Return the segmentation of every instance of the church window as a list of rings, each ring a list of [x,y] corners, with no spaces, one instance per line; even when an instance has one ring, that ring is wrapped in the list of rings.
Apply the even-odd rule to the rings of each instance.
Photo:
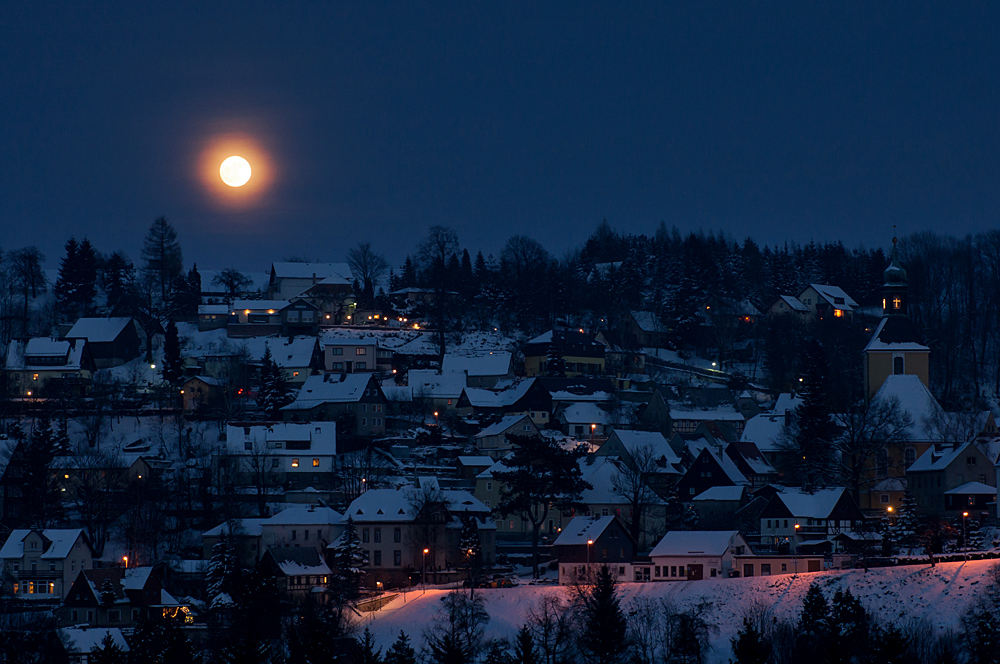
[[[888,456],[886,448],[883,448],[878,450],[876,457],[876,473],[878,477],[886,477],[888,473]]]
[[[899,297],[895,297],[892,301],[894,309],[897,310],[901,309],[902,301]]]
[[[907,448],[904,452],[904,457],[905,463],[907,467],[911,466],[916,460],[916,451],[912,448]]]

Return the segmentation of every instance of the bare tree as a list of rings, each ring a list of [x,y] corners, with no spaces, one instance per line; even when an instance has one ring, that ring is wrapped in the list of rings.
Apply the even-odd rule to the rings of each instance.
[[[239,295],[245,292],[253,283],[252,279],[235,268],[230,267],[219,272],[212,280],[212,285],[224,288],[226,294],[226,298],[231,302]]]
[[[362,242],[356,247],[349,250],[347,256],[347,261],[355,278],[359,279],[365,292],[374,291],[375,284],[389,271],[389,264],[383,256],[373,250],[370,242]]]
[[[349,504],[363,492],[367,490],[383,486],[384,479],[391,467],[384,453],[371,443],[364,449],[342,454],[339,459],[339,475],[341,482],[340,488],[345,504]]]
[[[648,533],[646,527],[650,519],[650,511],[653,506],[663,503],[649,485],[650,479],[659,469],[656,463],[656,456],[651,444],[642,444],[631,450],[630,461],[620,461],[616,463],[617,471],[612,477],[613,492],[627,501],[628,507],[622,515],[631,536],[638,543],[640,549],[644,549],[647,535],[652,534],[654,537],[663,533]]]
[[[101,556],[109,537],[110,528],[120,512],[124,492],[128,484],[123,460],[118,454],[95,449],[77,456],[78,465],[77,482],[73,492],[73,507],[77,513],[97,556]]]
[[[908,412],[901,407],[897,398],[887,400],[863,401],[857,403],[845,413],[833,415],[833,420],[840,430],[840,435],[834,440],[834,447],[840,454],[844,481],[851,490],[855,501],[860,504],[860,493],[874,485],[882,471],[877,467],[877,457],[882,450],[899,446],[909,438],[909,428],[913,422]]]
[[[443,268],[448,262],[451,257],[457,253],[459,247],[458,236],[454,229],[443,226],[432,226],[427,237],[421,241],[418,247],[418,255],[425,271],[431,269],[438,263]]]
[[[30,301],[46,291],[46,278],[42,268],[45,257],[37,247],[31,246],[9,252],[7,259],[11,289],[20,292],[22,302],[21,327],[22,334],[28,334],[30,315],[29,309]]]
[[[443,492],[430,486],[425,486],[419,489],[411,489],[407,497],[415,528],[410,530],[411,546],[418,550],[429,549],[431,563],[437,560],[437,550],[441,534],[448,522],[447,505]]]
[[[258,516],[263,517],[267,516],[267,501],[280,486],[278,465],[280,460],[264,441],[252,443],[250,449],[240,456],[241,467],[249,486],[253,488],[256,499]]]
[[[534,641],[538,648],[542,664],[562,664],[569,660],[577,633],[566,604],[560,597],[549,595],[540,596],[539,603],[528,611],[527,622]]]

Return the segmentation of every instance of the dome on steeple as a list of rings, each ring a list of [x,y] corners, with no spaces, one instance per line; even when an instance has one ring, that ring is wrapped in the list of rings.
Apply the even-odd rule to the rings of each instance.
[[[904,285],[907,283],[907,275],[906,271],[899,262],[897,250],[897,238],[893,237],[892,241],[891,260],[889,265],[884,272],[884,283],[887,286]]]

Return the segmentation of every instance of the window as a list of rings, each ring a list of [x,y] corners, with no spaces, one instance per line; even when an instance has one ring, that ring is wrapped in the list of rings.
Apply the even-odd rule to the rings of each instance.
[[[492,491],[492,482],[487,482],[487,483],[486,487],[487,491]]]
[[[296,468],[299,466],[299,459],[297,458],[293,458],[291,463],[291,467]]]
[[[883,478],[887,476],[888,472],[888,454],[886,448],[882,448],[877,451],[876,458],[876,473],[878,477]]]
[[[320,465],[320,460],[317,458],[313,458],[312,461],[312,466],[315,467],[319,467]]]
[[[295,310],[288,310],[286,316],[287,314],[287,322],[299,322],[299,311]]]
[[[675,566],[671,566],[670,569],[670,576],[672,577],[676,577],[677,575],[677,567]]]
[[[309,533],[308,529],[304,529],[303,534],[304,535],[303,538],[304,541],[308,541],[309,537]]]
[[[361,421],[362,426],[367,426],[367,418],[362,418],[362,423]]]
[[[760,575],[763,576],[771,575],[771,564],[767,563],[762,563],[760,566]]]
[[[296,530],[292,529],[294,530],[291,530],[291,539],[292,541],[296,540],[297,536]]]
[[[781,563],[781,570],[782,572],[786,572],[787,570],[787,563]]]
[[[381,550],[374,550],[374,566],[379,567],[382,565],[382,561]]]
[[[744,564],[743,569],[743,577],[754,577],[754,569],[753,564]]]
[[[366,350],[363,348],[356,348],[356,355],[360,356],[365,355],[366,355]]]
[[[655,566],[654,571],[654,577],[660,577],[661,573],[661,567],[659,566]]]
[[[397,566],[401,566],[401,550],[393,550],[393,565],[399,567]]]
[[[786,519],[784,520],[783,521],[783,526],[784,528],[788,528],[789,523],[787,519]]]
[[[508,528],[509,530],[513,530],[514,528],[514,520],[509,520],[508,524]]]
[[[363,528],[362,531],[362,542],[367,544],[370,540],[370,530],[367,528]]]
[[[395,527],[393,531],[393,543],[401,543],[401,527]]]
[[[344,366],[343,362],[333,362],[332,365],[332,369],[335,370],[343,370]]]
[[[279,459],[275,458],[274,457],[271,461],[271,469],[275,469],[279,467]]]
[[[301,319],[303,323],[309,323],[313,322],[314,318],[314,312],[310,311],[301,311]]]
[[[367,404],[362,404],[361,407],[362,412],[367,412]]]
[[[889,494],[880,494],[880,500],[881,504],[886,505],[888,505],[890,501],[890,497]]]
[[[358,361],[355,365],[357,369],[361,370],[366,369],[366,362]]]
[[[19,569],[19,562],[15,561],[14,563],[13,561],[13,571],[18,573]],[[75,561],[73,561],[74,569],[75,567]],[[76,569],[72,570],[75,571],[75,570]]]
[[[771,520],[767,520],[766,523],[766,528],[769,529],[771,528]]]
[[[336,348],[331,348],[331,354],[334,355],[338,356],[343,355],[343,348],[341,347],[334,347]]]
[[[904,372],[904,358],[901,356],[894,356],[893,359],[893,374],[898,375],[902,375]]]
[[[109,610],[108,614],[108,618],[110,622],[121,622],[121,610]]]
[[[374,542],[377,543],[381,543],[382,540],[381,535],[381,528],[377,526],[374,530]]]
[[[907,467],[911,466],[915,462],[916,458],[916,451],[912,448],[907,448],[904,452],[904,460]]]

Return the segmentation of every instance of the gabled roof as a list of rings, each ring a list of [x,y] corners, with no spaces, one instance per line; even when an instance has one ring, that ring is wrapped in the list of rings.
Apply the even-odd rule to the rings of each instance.
[[[664,459],[667,465],[680,464],[681,460],[670,446],[668,440],[659,432],[636,431],[616,428],[611,435],[612,438],[617,438],[630,455],[634,456],[640,448],[648,447],[652,452],[655,460]]]
[[[557,417],[568,425],[591,424],[597,424],[602,425],[610,423],[611,419],[611,414],[602,408],[596,403],[572,403],[561,407]]]
[[[735,464],[742,474],[763,475],[776,474],[776,469],[769,463],[755,444],[751,442],[735,442],[730,444],[725,448],[725,453]]]
[[[47,543],[40,557],[44,559],[64,559],[71,551],[78,539],[82,537],[86,540],[81,529],[46,529],[39,531]],[[33,531],[29,529],[18,529],[12,531],[10,535],[0,550],[0,559],[21,559],[24,554],[24,539]]]
[[[800,518],[810,518],[823,520],[827,519],[847,490],[841,486],[840,488],[818,489],[809,494],[800,488],[787,488],[783,491],[775,494],[774,499],[781,501],[793,517]]]
[[[265,311],[272,310],[277,313],[289,305],[288,300],[254,300],[238,299],[233,302],[231,310],[235,312],[242,311]]]
[[[267,552],[285,576],[315,575],[319,576],[332,574],[330,568],[323,560],[318,550],[312,547],[277,547],[268,548]]]
[[[122,651],[127,653],[130,649],[119,628],[81,627],[68,627],[57,629],[58,637],[65,650],[70,653],[83,654],[89,654],[96,648],[100,647],[104,639],[109,635],[114,642]]]
[[[655,313],[651,311],[636,311],[632,310],[630,313],[636,324],[642,331],[654,333],[665,331],[665,327],[659,320]]]
[[[69,338],[84,338],[93,343],[100,343],[113,342],[131,322],[132,318],[122,317],[112,318],[80,318],[73,326],[65,336]]]
[[[281,410],[307,410],[326,403],[356,403],[362,398],[369,383],[372,379],[372,375],[367,373],[356,374],[332,374],[309,376],[304,383],[296,397],[295,401]]]
[[[422,370],[412,369],[408,372],[407,381],[415,398],[458,399],[466,387],[467,377],[464,372],[443,372],[439,373],[434,370]]]
[[[941,437],[933,428],[932,421],[945,413],[933,395],[916,375],[893,374],[888,376],[874,397],[873,402],[888,402],[894,399],[898,402],[900,408],[908,413],[912,421],[907,430],[907,438],[911,441],[936,441]]]
[[[803,402],[803,398],[790,393],[780,393],[774,405],[773,412],[775,414],[783,415],[786,410],[794,412]]]
[[[945,469],[965,452],[974,444],[970,441],[960,445],[936,445],[916,459],[912,465],[906,469],[906,473],[915,472],[937,471]]]
[[[505,381],[491,389],[483,388],[467,388],[463,391],[473,408],[501,408],[511,406],[525,396],[530,388],[535,384],[536,378],[524,378],[511,381]]]
[[[828,304],[837,309],[848,311],[852,311],[858,304],[839,287],[830,285],[818,284],[809,284],[816,292],[826,300]],[[840,303],[835,302],[839,299]],[[801,298],[801,292],[799,297]]]
[[[802,313],[808,312],[809,308],[796,297],[788,295],[780,295],[777,300],[783,301],[790,310]]]
[[[778,415],[763,413],[750,418],[746,423],[740,438],[741,442],[752,442],[762,451],[771,452],[780,450],[780,442],[785,423],[784,414]]]
[[[742,485],[735,485],[733,486],[717,486],[707,489],[693,498],[692,501],[741,501],[746,491],[746,487]]]
[[[528,419],[530,423],[530,418],[526,415],[507,415],[497,422],[488,426],[475,435],[476,439],[501,434],[522,422],[523,420]],[[532,426],[533,430],[536,427]]]
[[[350,267],[347,263],[315,263],[293,262],[273,262],[272,267],[272,272],[276,278],[282,279],[286,278],[293,279],[310,279],[314,276],[319,280],[329,280],[330,283],[353,284],[353,277]]]
[[[745,485],[750,483],[739,469],[733,460],[726,454],[718,454],[710,443],[703,438],[695,441],[688,441],[687,446],[693,457],[697,459],[700,455],[705,454],[711,457],[718,465],[729,480],[738,485]],[[695,463],[687,472],[697,472]]]
[[[684,556],[688,555],[721,556],[732,546],[739,535],[739,531],[735,530],[727,531],[669,531],[653,549],[650,554],[651,557],[666,556]]]
[[[980,482],[968,482],[955,488],[944,492],[947,495],[997,495],[997,487],[993,487]]]
[[[264,521],[263,526],[282,525],[341,525],[344,521],[344,516],[330,507],[311,505],[295,505],[282,510]]]
[[[581,495],[581,502],[588,505],[615,504],[627,505],[630,500],[615,489],[616,480],[621,474],[617,460],[612,457],[597,457],[592,465],[588,466],[584,457],[580,462],[583,479],[590,484],[592,488],[582,490]],[[657,505],[662,505],[663,501],[650,490],[647,497],[650,504]]]
[[[413,509],[424,500],[421,490],[410,486],[398,489],[372,489],[364,492],[350,504],[345,513],[345,518],[350,518],[357,522],[373,522],[412,521],[416,516]],[[450,513],[488,514],[492,510],[465,490],[432,490],[428,495],[434,499],[440,499]]]
[[[615,516],[576,516],[571,519],[554,542],[554,546],[571,545],[586,545],[589,540],[596,540],[608,527],[615,520]]]
[[[316,349],[316,338],[309,336],[299,336],[291,339],[268,336],[242,338],[232,344],[236,353],[245,349],[248,357],[253,361],[261,361],[267,349],[270,349],[272,358],[276,365],[283,368],[297,368],[308,367],[312,362]]]
[[[901,316],[888,316],[881,319],[864,351],[925,352],[929,352],[929,348],[920,342],[919,335],[915,328],[908,318]]]
[[[85,339],[67,339],[61,340],[45,338],[32,338],[25,342],[15,340],[10,342],[6,358],[6,370],[27,370],[34,369],[50,371],[54,369],[73,370],[78,370],[82,368],[82,362],[87,342]],[[51,364],[47,361],[41,365],[34,363],[41,358],[65,358],[62,364]]]
[[[262,518],[243,518],[232,521],[233,528],[230,527],[230,522],[225,522],[203,533],[203,537],[215,537],[229,535],[255,537],[259,537],[262,533],[262,524],[267,520]]]
[[[234,423],[227,425],[225,446],[228,453],[238,455],[250,452],[261,453],[265,450],[267,454],[277,456],[336,455],[336,422],[313,421],[304,423],[286,422],[262,422]],[[298,449],[288,443],[292,441],[306,444]],[[249,442],[250,450],[246,449]],[[276,443],[282,443],[279,448]]]
[[[486,351],[475,353],[446,353],[443,360],[442,367],[442,372],[463,372],[470,376],[476,377],[495,376],[504,376],[510,374],[512,355],[509,351]]]

